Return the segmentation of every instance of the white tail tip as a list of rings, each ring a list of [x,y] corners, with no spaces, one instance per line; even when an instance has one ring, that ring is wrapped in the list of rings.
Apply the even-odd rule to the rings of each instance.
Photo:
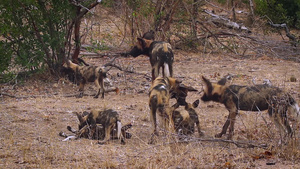
[[[164,72],[164,77],[170,77],[170,73],[169,66],[167,63],[164,63],[164,70],[163,74]]]
[[[121,133],[121,131],[122,125],[120,121],[117,121],[117,133],[118,139],[120,139]]]

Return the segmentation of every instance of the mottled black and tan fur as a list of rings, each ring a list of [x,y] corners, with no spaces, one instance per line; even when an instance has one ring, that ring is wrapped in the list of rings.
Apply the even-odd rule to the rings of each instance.
[[[83,116],[82,114],[76,113],[77,116],[79,120],[79,130],[76,134],[76,137],[89,137],[87,138],[99,137],[96,132],[99,132],[99,130],[104,130],[105,135],[104,136],[104,140],[98,142],[101,144],[103,144],[110,140],[111,134],[111,132],[115,129],[117,129],[117,137],[121,139],[121,143],[125,143],[124,137],[126,139],[126,135],[125,130],[121,131],[122,125],[121,127],[121,122],[119,118],[118,112],[115,111],[111,109],[106,109],[108,110],[91,110],[93,111],[87,113],[87,115]],[[101,125],[102,127],[98,126]]]
[[[197,113],[195,109],[196,108],[197,108],[199,104],[199,100],[197,100],[193,102],[193,104],[188,103],[187,102],[185,106],[180,106],[176,103],[177,104],[173,105],[171,109],[173,113],[172,114],[172,118],[174,122],[175,131],[181,135],[190,135],[194,133],[195,131],[195,125],[196,125],[198,133],[200,137],[204,135],[203,132],[201,132],[200,124]]]
[[[229,112],[229,115],[224,125],[222,131],[215,137],[220,137],[225,134],[229,126],[229,132],[228,139],[232,139],[234,128],[235,121],[239,110],[250,111],[259,111],[268,110],[269,115],[274,122],[276,126],[279,130],[289,134],[292,137],[293,132],[289,124],[288,118],[292,117],[296,117],[300,118],[299,111],[299,107],[295,100],[291,96],[291,95],[276,87],[268,85],[241,86],[237,85],[225,85],[227,79],[222,79],[217,83],[212,83],[204,77],[202,77],[205,86],[204,93],[202,97],[202,101],[213,101],[218,102],[224,104],[226,108]]]
[[[152,68],[152,82],[157,78],[159,74],[160,68],[162,68],[162,71],[163,77],[172,77],[173,75],[173,66],[172,68],[174,57],[171,46],[169,43],[160,41],[155,41],[144,38],[137,38],[137,43],[128,54],[134,57],[136,57],[140,55],[145,55],[149,57]]]
[[[78,130],[74,129],[70,126],[67,126],[67,129],[71,132],[77,135],[73,136],[74,135],[69,136],[64,133],[65,132],[60,132],[59,136],[60,135],[67,138],[64,140],[66,141],[73,138],[77,139],[80,138],[85,138],[97,140],[103,140],[105,137],[105,130],[102,124],[97,124],[93,126],[88,124],[87,125],[89,126],[83,127],[82,126],[81,122],[78,126],[79,129]],[[121,131],[123,136],[124,136],[124,134],[126,139],[130,139],[132,136],[132,134],[126,131],[132,127],[132,125],[133,124],[129,123],[122,126]],[[87,118],[90,113],[85,111],[81,113],[76,113],[77,116],[79,120],[84,121],[86,121]],[[117,131],[117,127],[114,127],[111,132],[110,135],[111,135],[111,139],[118,139]]]
[[[76,64],[69,60],[68,59],[64,65],[65,66],[72,69],[75,72],[81,75],[82,79],[81,80],[79,89],[80,93],[78,97],[83,97],[84,87],[87,82],[94,82],[97,88],[97,93],[94,97],[94,98],[98,98],[101,90],[102,88],[101,97],[104,98],[104,91],[105,93],[104,84],[104,79],[107,77],[106,74],[108,70],[107,67],[93,66],[80,66]]]
[[[170,91],[176,88],[181,82],[175,79],[175,78],[168,77],[162,78],[164,77],[159,77],[154,80],[152,85],[150,89],[149,97],[150,117],[152,123],[153,131],[153,135],[158,135],[157,128],[157,121],[156,117],[157,113],[159,117],[160,118],[164,128],[170,132],[171,126],[174,126],[174,123],[173,123],[169,105],[170,95]]]

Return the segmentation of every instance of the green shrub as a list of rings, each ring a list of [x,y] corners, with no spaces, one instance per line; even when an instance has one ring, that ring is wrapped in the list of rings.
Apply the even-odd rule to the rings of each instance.
[[[255,12],[260,15],[263,16],[267,16],[271,19],[273,23],[285,23],[292,27],[299,28],[300,28],[300,1],[298,0],[255,0],[256,7]]]

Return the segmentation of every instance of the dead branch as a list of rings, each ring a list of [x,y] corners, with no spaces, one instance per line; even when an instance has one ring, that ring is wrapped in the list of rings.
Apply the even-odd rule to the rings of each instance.
[[[292,34],[290,32],[288,27],[285,23],[283,24],[275,24],[271,21],[269,21],[269,23],[272,27],[279,28],[285,28],[286,36],[292,41],[292,45],[296,47],[297,45],[297,41],[296,37]]]
[[[215,34],[210,31],[203,23],[198,21],[198,23],[200,23],[203,28],[210,33],[210,35],[216,39],[216,41],[229,50],[233,53],[237,53],[234,51],[219,40],[217,36],[215,36]]]
[[[251,33],[251,31],[246,27],[235,22],[231,21],[230,20],[226,18],[215,14],[207,10],[205,10],[203,11],[213,17],[211,18],[212,22],[226,26],[226,27],[245,31],[248,33]]]
[[[102,58],[108,56],[108,57],[119,56],[125,55],[126,54],[121,52],[117,53],[109,53],[111,52],[105,53],[100,53],[94,52],[96,53],[92,52],[81,52],[80,55],[87,56],[93,58]]]

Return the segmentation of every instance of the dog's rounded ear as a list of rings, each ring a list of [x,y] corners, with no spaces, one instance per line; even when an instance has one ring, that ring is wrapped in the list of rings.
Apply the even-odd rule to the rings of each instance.
[[[211,94],[211,93],[213,89],[211,82],[203,76],[202,75],[202,79],[205,84],[205,87],[204,92],[207,94]]]
[[[84,120],[82,116],[82,113],[74,112],[72,113],[76,114],[78,119],[81,124],[82,122],[83,124]]]
[[[227,77],[223,77],[225,78],[220,79],[217,84],[221,85],[225,85],[227,81]]]
[[[182,83],[182,80],[177,79],[176,78],[175,83],[178,84]]]

